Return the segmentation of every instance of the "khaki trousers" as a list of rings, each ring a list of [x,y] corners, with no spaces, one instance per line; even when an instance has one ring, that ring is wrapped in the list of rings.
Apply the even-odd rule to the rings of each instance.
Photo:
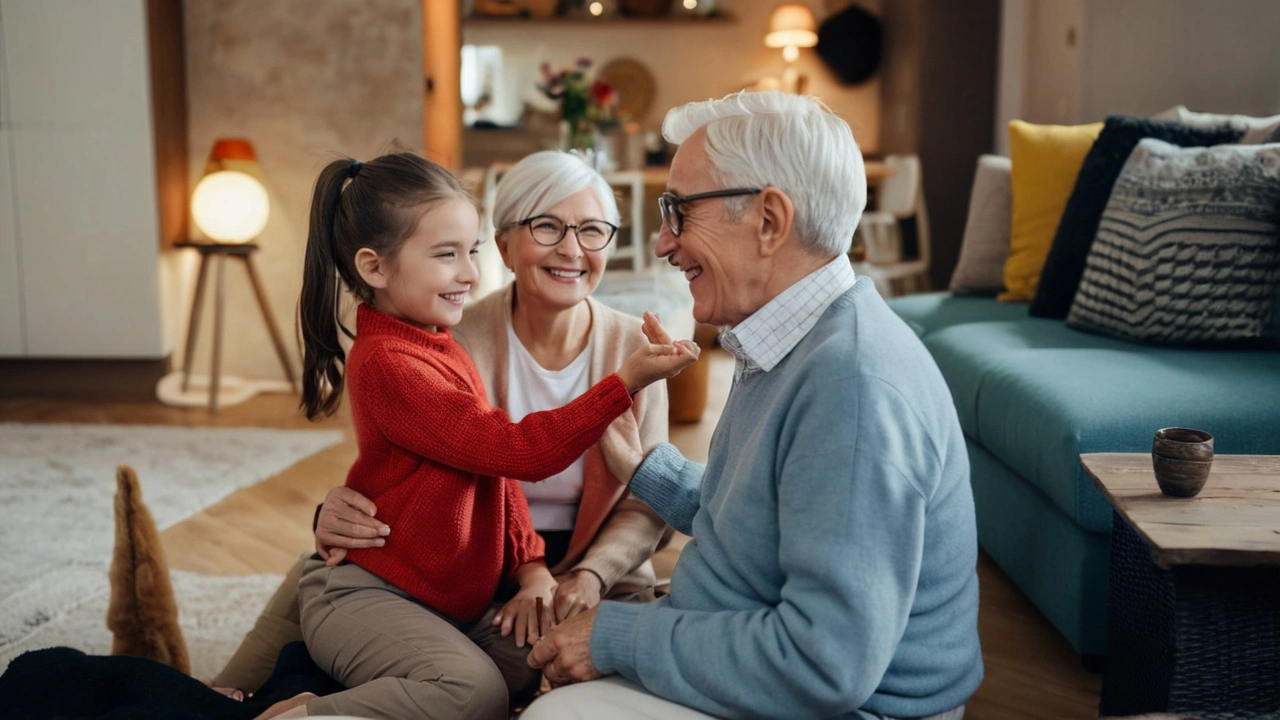
[[[542,676],[526,664],[529,647],[517,648],[513,636],[504,637],[490,624],[500,605],[494,604],[478,622],[464,623],[444,617],[379,577],[349,562],[328,569],[320,559],[307,560],[298,588],[302,633],[314,662],[350,690],[308,702],[309,715],[345,715],[412,720],[471,718],[499,720],[508,717],[510,697],[519,700],[537,691]]]
[[[715,720],[713,716],[653,695],[638,685],[620,676],[613,675],[597,680],[562,687],[541,696],[520,716],[520,720],[593,720],[607,717],[611,720]],[[961,720],[964,713],[964,705],[953,710],[919,720]],[[868,718],[895,719],[867,714]]]

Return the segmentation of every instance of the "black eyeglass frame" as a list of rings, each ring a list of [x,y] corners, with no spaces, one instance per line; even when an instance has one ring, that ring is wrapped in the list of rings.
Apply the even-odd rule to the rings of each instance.
[[[566,237],[570,228],[574,231],[575,239],[581,249],[586,252],[598,252],[606,249],[616,236],[619,226],[613,224],[603,220],[589,220],[583,223],[573,224],[566,223],[556,216],[543,214],[531,217],[515,223],[513,227],[528,226],[531,237],[536,244],[545,247],[554,247],[560,244]],[[601,224],[611,229],[610,233],[604,244],[597,248],[588,247],[583,241],[579,229],[583,224]],[[545,243],[539,240],[531,225],[536,221],[544,219],[551,220],[561,224],[561,231],[558,239],[553,243]]]
[[[734,188],[711,191],[684,196],[678,196],[668,192],[662,193],[658,199],[660,214],[663,221],[675,236],[680,236],[683,227],[684,217],[679,205],[698,200],[760,194],[764,188]]]

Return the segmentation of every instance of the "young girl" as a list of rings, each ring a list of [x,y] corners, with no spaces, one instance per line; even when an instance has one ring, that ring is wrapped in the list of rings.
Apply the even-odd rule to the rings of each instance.
[[[401,152],[366,162],[336,160],[323,170],[315,187],[300,313],[305,347],[303,407],[311,420],[333,413],[347,382],[359,452],[346,483],[378,503],[379,517],[397,529],[381,549],[349,551],[346,562],[329,568],[319,558],[310,561],[298,586],[303,635],[315,661],[350,690],[331,696],[277,706],[262,716],[349,715],[396,718],[506,718],[509,699],[535,691],[540,677],[523,661],[528,651],[492,625],[495,596],[503,579],[516,583],[526,623],[534,623],[536,600],[550,601],[555,586],[517,480],[536,481],[561,471],[595,443],[613,419],[630,407],[632,394],[653,382],[673,375],[698,357],[694,344],[647,345],[626,358],[621,369],[563,408],[531,414],[513,425],[505,412],[490,407],[475,367],[446,329],[461,319],[463,302],[478,277],[474,264],[479,220],[470,196],[445,169],[416,155]],[[345,356],[339,340],[338,300],[343,285],[359,299],[353,348]]]

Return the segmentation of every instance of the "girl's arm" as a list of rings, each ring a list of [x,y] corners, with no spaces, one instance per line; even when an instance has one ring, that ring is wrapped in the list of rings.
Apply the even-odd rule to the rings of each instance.
[[[425,458],[468,472],[537,482],[563,470],[594,444],[611,421],[631,406],[631,397],[622,380],[615,374],[606,377],[577,399],[558,409],[533,413],[513,424],[505,411],[490,406],[485,398],[460,385],[441,368],[392,350],[386,350],[365,359],[362,382],[352,377],[353,387],[368,395],[367,408],[390,441]]]

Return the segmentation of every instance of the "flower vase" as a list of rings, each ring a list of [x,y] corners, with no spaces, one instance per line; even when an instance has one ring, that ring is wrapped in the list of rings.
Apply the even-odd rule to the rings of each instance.
[[[590,149],[594,149],[596,140],[594,128],[584,122],[570,122],[566,121],[562,128],[562,146],[565,151],[572,151],[585,152]]]

